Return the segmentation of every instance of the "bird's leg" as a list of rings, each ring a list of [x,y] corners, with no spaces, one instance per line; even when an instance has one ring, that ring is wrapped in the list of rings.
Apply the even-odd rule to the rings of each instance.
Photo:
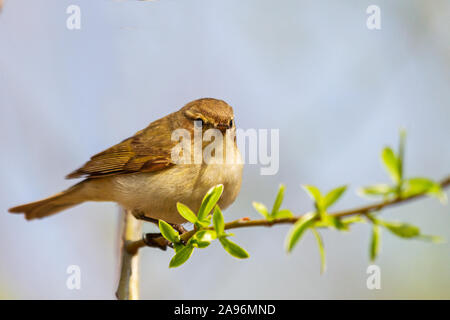
[[[154,224],[158,225],[159,221],[160,220],[156,219],[146,216],[143,212],[139,211],[137,212],[134,213],[134,214],[137,219],[142,220],[148,222],[154,223]]]
[[[173,244],[166,239],[162,237],[163,236],[159,233],[147,233],[143,235],[143,240],[146,245],[150,247],[153,247],[158,248],[164,251],[166,251],[167,247],[173,247]]]
[[[155,219],[147,216],[142,212],[136,212],[135,214],[136,218],[147,222],[151,222],[157,225],[159,225],[159,219]],[[168,223],[181,235],[187,232],[187,230],[180,224],[176,224]]]
[[[181,235],[187,232],[189,232],[180,224],[169,224]]]
[[[165,251],[167,247],[168,246],[172,248],[174,244],[162,237],[161,233],[147,233],[143,235],[143,239],[146,245],[150,247],[155,247],[160,248],[160,249]],[[187,230],[182,226],[178,224],[169,224],[181,235],[187,232]],[[181,240],[181,244],[185,244],[184,240]]]
[[[165,251],[168,247],[166,246],[173,247],[172,243],[162,237],[161,233],[147,233],[143,235],[143,239],[147,246],[160,248],[160,249]],[[153,223],[159,226],[159,220],[147,216],[142,212],[135,212],[136,218],[144,221]],[[169,224],[181,235],[188,231],[180,224]]]
[[[145,244],[150,247],[155,247],[165,251],[168,248],[166,247],[171,245],[169,241],[162,237],[161,233],[144,233],[142,238]],[[151,218],[145,215],[144,212],[135,210],[133,214],[136,218],[143,221],[150,222],[157,225],[159,224],[159,220]]]

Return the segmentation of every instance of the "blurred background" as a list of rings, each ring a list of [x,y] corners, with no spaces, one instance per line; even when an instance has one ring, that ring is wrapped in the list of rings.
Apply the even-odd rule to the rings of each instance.
[[[299,185],[312,184],[326,190],[348,182],[350,189],[334,209],[342,209],[369,203],[355,194],[359,186],[389,181],[381,165],[379,154],[384,144],[397,145],[399,128],[407,129],[406,174],[440,179],[450,174],[450,36],[450,1],[364,1],[358,0],[336,1],[212,1],[200,0],[182,1],[42,0],[38,1],[6,0],[0,18],[0,127],[2,155],[0,161],[0,298],[51,299],[113,299],[118,279],[118,254],[119,208],[113,203],[87,203],[47,219],[27,222],[22,216],[7,214],[9,207],[49,196],[74,184],[63,177],[84,163],[92,155],[130,136],[153,121],[200,97],[222,98],[234,107],[238,128],[280,128],[280,170],[275,176],[260,176],[260,165],[245,165],[242,192],[236,201],[225,213],[226,221],[245,216],[259,217],[250,204],[255,200],[271,205],[280,182],[287,185],[284,206],[298,213],[309,211],[313,205]],[[314,237],[308,233],[290,256],[284,252],[283,242],[289,226],[235,230],[235,240],[250,252],[251,258],[245,261],[232,258],[217,244],[204,251],[196,251],[187,264],[175,270],[167,269],[172,253],[149,249],[141,250],[141,291],[143,299],[289,299],[334,298],[371,299],[450,298],[450,245],[401,240],[383,231],[383,251],[376,263],[381,269],[381,290],[368,290],[366,286],[370,225],[359,225],[346,234],[330,231],[323,232],[328,261],[327,273],[320,275],[320,261]],[[426,199],[386,210],[383,215],[386,219],[406,221],[420,226],[423,232],[450,238],[450,209],[434,199]],[[66,29],[66,9],[71,3],[81,7],[81,30]],[[373,3],[381,7],[381,30],[368,30],[366,8]],[[68,265],[78,265],[81,269],[81,290],[67,290]]]

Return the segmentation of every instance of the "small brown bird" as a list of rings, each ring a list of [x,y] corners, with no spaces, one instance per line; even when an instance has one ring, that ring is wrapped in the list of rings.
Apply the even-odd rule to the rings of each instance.
[[[224,209],[234,201],[240,191],[243,166],[240,153],[236,145],[234,116],[232,107],[222,100],[204,98],[190,102],[179,110],[151,123],[148,127],[120,143],[92,157],[84,166],[69,174],[67,178],[87,178],[64,191],[48,198],[9,209],[12,213],[24,213],[27,220],[46,217],[87,201],[112,201],[133,212],[137,218],[152,220],[161,219],[169,223],[178,224],[186,222],[176,209],[176,202],[184,203],[193,210],[198,211],[202,198],[213,185],[224,184],[224,191],[218,205]],[[192,135],[197,121],[201,123],[203,132],[214,127],[223,133],[223,157],[229,160],[222,163],[178,163],[172,159],[172,150],[180,142],[172,140],[172,132],[177,129],[184,129]],[[201,146],[203,151],[210,143],[202,139]],[[192,152],[193,157],[194,148],[190,148]],[[194,146],[193,140],[190,145]]]

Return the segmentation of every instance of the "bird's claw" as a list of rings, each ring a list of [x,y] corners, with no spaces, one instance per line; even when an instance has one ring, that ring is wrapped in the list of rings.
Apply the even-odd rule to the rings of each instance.
[[[147,233],[143,235],[143,240],[146,245],[150,247],[153,247],[158,248],[164,251],[168,250],[167,249],[167,246],[171,247],[173,246],[169,241],[162,237],[163,236],[159,233]]]
[[[187,230],[180,224],[171,224],[172,227],[181,235],[187,232]]]

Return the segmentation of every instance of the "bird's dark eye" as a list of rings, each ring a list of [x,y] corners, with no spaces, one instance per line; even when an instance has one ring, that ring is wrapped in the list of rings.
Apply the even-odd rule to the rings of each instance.
[[[232,121],[234,120],[230,120],[229,125],[230,128],[233,127],[234,122]]]

